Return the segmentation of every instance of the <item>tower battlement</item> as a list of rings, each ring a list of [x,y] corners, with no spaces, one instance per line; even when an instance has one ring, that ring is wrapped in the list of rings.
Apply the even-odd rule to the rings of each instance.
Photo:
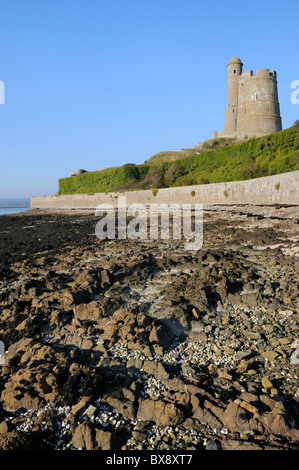
[[[282,126],[280,112],[280,107],[278,99],[277,82],[277,75],[276,71],[268,69],[257,69],[255,74],[251,70],[243,72],[243,64],[239,58],[234,57],[229,62],[227,66],[227,78],[228,82],[226,115],[225,119],[224,132],[214,132],[212,137],[235,137],[239,138],[256,136],[257,137],[277,132],[282,130]]]

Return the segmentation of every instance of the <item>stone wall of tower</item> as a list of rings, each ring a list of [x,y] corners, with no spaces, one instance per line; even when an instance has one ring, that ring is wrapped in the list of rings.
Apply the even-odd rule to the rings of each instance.
[[[276,72],[268,69],[257,69],[255,75],[250,71],[242,73],[239,77],[238,82],[238,107],[237,132],[265,134],[270,134],[282,130],[277,88]]]
[[[242,68],[243,64],[238,58],[232,58],[227,66],[227,103],[225,123],[224,132],[233,132],[237,131],[238,109],[239,83],[239,78],[242,72]]]

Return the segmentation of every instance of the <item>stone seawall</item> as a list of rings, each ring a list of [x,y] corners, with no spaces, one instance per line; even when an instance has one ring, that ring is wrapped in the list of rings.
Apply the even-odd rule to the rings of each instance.
[[[120,192],[98,193],[91,195],[84,194],[53,196],[32,197],[30,205],[31,209],[94,209],[101,204],[109,204],[117,208],[119,196],[126,196],[126,204],[129,205],[135,203],[146,205],[153,204],[171,204],[175,203],[182,204],[201,204],[205,205],[214,204],[261,204],[265,205],[276,204],[294,204],[299,205],[299,171],[295,171],[271,176],[236,182],[217,183],[213,184],[188,186],[173,188],[164,188],[156,190],[137,190]]]

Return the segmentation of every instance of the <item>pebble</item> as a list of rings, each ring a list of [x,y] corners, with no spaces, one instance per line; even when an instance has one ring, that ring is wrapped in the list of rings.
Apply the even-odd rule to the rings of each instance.
[[[210,451],[213,450],[219,450],[219,446],[218,445],[214,440],[210,439],[206,442],[205,449]]]
[[[269,389],[273,388],[273,384],[272,383],[267,377],[263,377],[262,380],[262,384],[265,389]]]
[[[95,406],[91,405],[89,405],[87,409],[85,411],[83,415],[84,416],[88,416],[86,417],[90,418],[94,417],[95,413],[97,410],[97,408]]]
[[[296,343],[296,347],[295,351],[291,354],[290,359],[291,364],[295,365],[299,365],[299,349],[298,345],[299,341],[297,339]]]

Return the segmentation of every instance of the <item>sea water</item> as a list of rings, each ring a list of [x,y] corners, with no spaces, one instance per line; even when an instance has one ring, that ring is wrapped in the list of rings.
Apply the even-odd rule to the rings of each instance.
[[[0,199],[0,215],[10,214],[14,214],[30,210],[30,199],[28,198],[9,198],[11,199],[5,198],[7,199]]]

